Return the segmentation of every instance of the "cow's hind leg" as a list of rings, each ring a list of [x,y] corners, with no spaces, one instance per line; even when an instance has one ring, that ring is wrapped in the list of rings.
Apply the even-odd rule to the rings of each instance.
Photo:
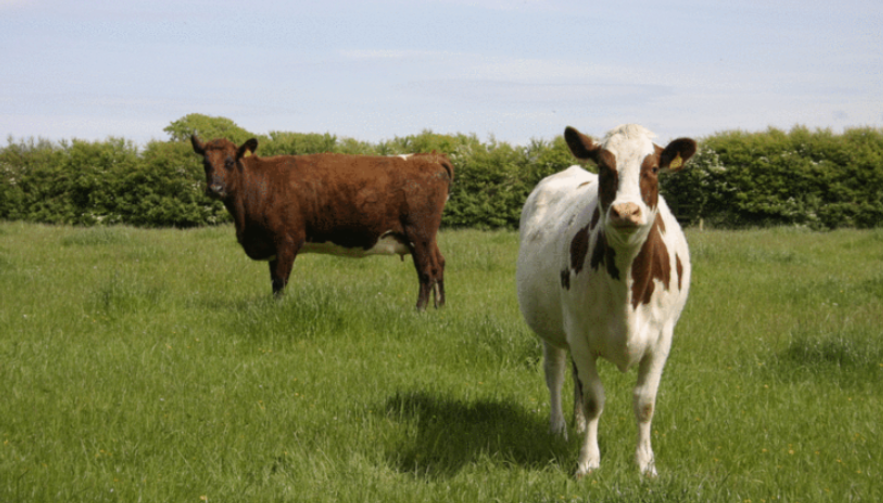
[[[404,231],[404,239],[408,242],[420,285],[416,307],[418,311],[424,310],[428,302],[430,293],[437,295],[435,303],[436,307],[444,304],[444,293],[443,284],[438,283],[443,274],[444,260],[440,252],[434,235],[428,235],[421,227],[405,226]]]
[[[436,242],[434,242],[435,269],[435,278],[433,290],[433,295],[436,309],[445,305],[444,276],[445,260],[438,247]]]
[[[430,292],[433,288],[433,276],[434,251],[429,241],[411,240],[412,248],[411,252],[418,277],[419,287],[418,298],[416,308],[419,312],[425,310],[427,304],[429,299]]]
[[[550,432],[555,435],[561,435],[566,441],[567,437],[567,430],[563,410],[561,395],[566,367],[566,350],[561,348],[556,347],[544,341],[543,344],[543,364],[546,383],[550,394]]]
[[[580,433],[584,433],[586,429],[586,420],[584,408],[584,396],[581,383],[578,376],[577,368],[575,362],[572,362],[572,376],[574,393],[573,421],[576,432]]]

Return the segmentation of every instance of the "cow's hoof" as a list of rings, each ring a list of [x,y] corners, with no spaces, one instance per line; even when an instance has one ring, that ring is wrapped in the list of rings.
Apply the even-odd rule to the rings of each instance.
[[[641,469],[641,474],[645,477],[649,479],[654,479],[658,477],[657,472],[653,464],[649,464],[651,465],[646,466]]]
[[[588,476],[589,476],[597,470],[597,466],[596,468],[594,468],[583,470],[577,470],[575,477],[576,480],[580,480]]]
[[[584,464],[581,463],[577,470],[576,475],[577,480],[581,479],[591,474],[600,468],[600,460],[590,461]]]

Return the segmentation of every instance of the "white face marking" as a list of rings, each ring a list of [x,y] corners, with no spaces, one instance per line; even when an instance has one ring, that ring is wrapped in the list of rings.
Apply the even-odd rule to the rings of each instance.
[[[398,157],[404,160],[408,160],[410,157],[414,155],[415,154],[401,154],[403,155],[398,155]]]
[[[352,248],[347,248],[331,243],[305,243],[299,253],[313,253],[326,254],[356,258],[361,258],[373,255],[393,255],[397,254],[401,256],[411,254],[410,249],[392,236],[386,235],[379,240],[373,248],[366,250],[360,247]]]
[[[655,153],[655,147],[652,140],[655,136],[652,132],[639,125],[624,125],[611,130],[607,135],[602,143],[603,147],[614,155],[616,159],[619,183],[615,199],[611,204],[632,203],[637,204],[641,211],[642,221],[646,224],[651,213],[650,209],[643,200],[640,187],[641,168],[645,158]]]

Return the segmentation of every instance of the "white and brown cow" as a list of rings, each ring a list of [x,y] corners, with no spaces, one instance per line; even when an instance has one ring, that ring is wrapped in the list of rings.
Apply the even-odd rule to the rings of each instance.
[[[443,276],[445,261],[438,248],[436,237],[453,177],[453,166],[445,155],[436,153],[386,157],[332,154],[262,157],[251,155],[257,148],[257,140],[252,139],[239,146],[225,139],[203,142],[194,135],[191,139],[194,151],[203,156],[206,175],[206,194],[224,203],[234,221],[238,241],[251,259],[268,261],[274,294],[280,295],[287,284],[295,257],[301,253],[322,253],[358,257],[380,254],[412,255],[419,282],[417,309],[425,309],[431,291],[437,308],[445,303]]]
[[[678,171],[695,152],[697,143],[687,138],[676,139],[663,148],[653,144],[651,131],[637,125],[624,125],[611,130],[599,144],[569,126],[564,136],[572,153],[579,159],[595,161],[599,170],[598,176],[575,166],[542,180],[527,199],[521,216],[517,282],[519,304],[526,322],[543,341],[546,382],[551,396],[551,431],[567,436],[560,398],[568,349],[575,368],[575,418],[577,430],[587,429],[576,472],[578,478],[601,466],[596,428],[606,400],[596,366],[598,356],[608,360],[624,372],[636,365],[639,373],[632,401],[639,431],[636,458],[642,474],[653,476],[656,472],[651,444],[651,424],[660,377],[670,349],[674,327],[686,302],[690,281],[690,261],[686,238],[658,190],[658,173],[663,170]]]

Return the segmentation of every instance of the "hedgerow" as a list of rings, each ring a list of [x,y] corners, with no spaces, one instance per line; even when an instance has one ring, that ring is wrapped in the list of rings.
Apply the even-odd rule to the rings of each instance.
[[[850,129],[839,135],[827,130],[811,131],[804,127],[795,127],[789,132],[773,129],[758,133],[736,131],[717,134],[703,139],[697,154],[685,170],[667,179],[664,186],[666,199],[673,200],[680,218],[692,222],[705,221],[715,226],[733,228],[778,225],[796,225],[819,229],[847,227],[868,228],[883,225],[883,130],[870,128]]]
[[[325,133],[271,132],[267,135],[253,135],[226,118],[191,114],[171,123],[164,131],[170,135],[169,141],[153,141],[140,149],[131,142],[117,137],[97,142],[77,140],[54,142],[43,139],[10,140],[0,151],[0,219],[72,225],[123,224],[144,227],[194,227],[230,221],[223,205],[205,196],[201,159],[193,152],[188,139],[194,132],[205,138],[226,137],[238,143],[255,136],[259,140],[258,155],[302,154],[325,152],[378,155],[436,151],[448,154],[455,167],[454,182],[443,220],[445,227],[517,228],[523,202],[540,179],[576,163],[561,136],[519,147],[495,140],[481,141],[474,135],[442,135],[429,131],[372,144]],[[731,131],[702,138],[697,154],[682,172],[663,177],[661,190],[678,217],[686,222],[729,228],[795,225],[819,229],[846,227],[875,227],[883,225],[883,130],[871,128],[850,129],[841,134],[795,126],[789,133],[775,129],[754,133]]]

